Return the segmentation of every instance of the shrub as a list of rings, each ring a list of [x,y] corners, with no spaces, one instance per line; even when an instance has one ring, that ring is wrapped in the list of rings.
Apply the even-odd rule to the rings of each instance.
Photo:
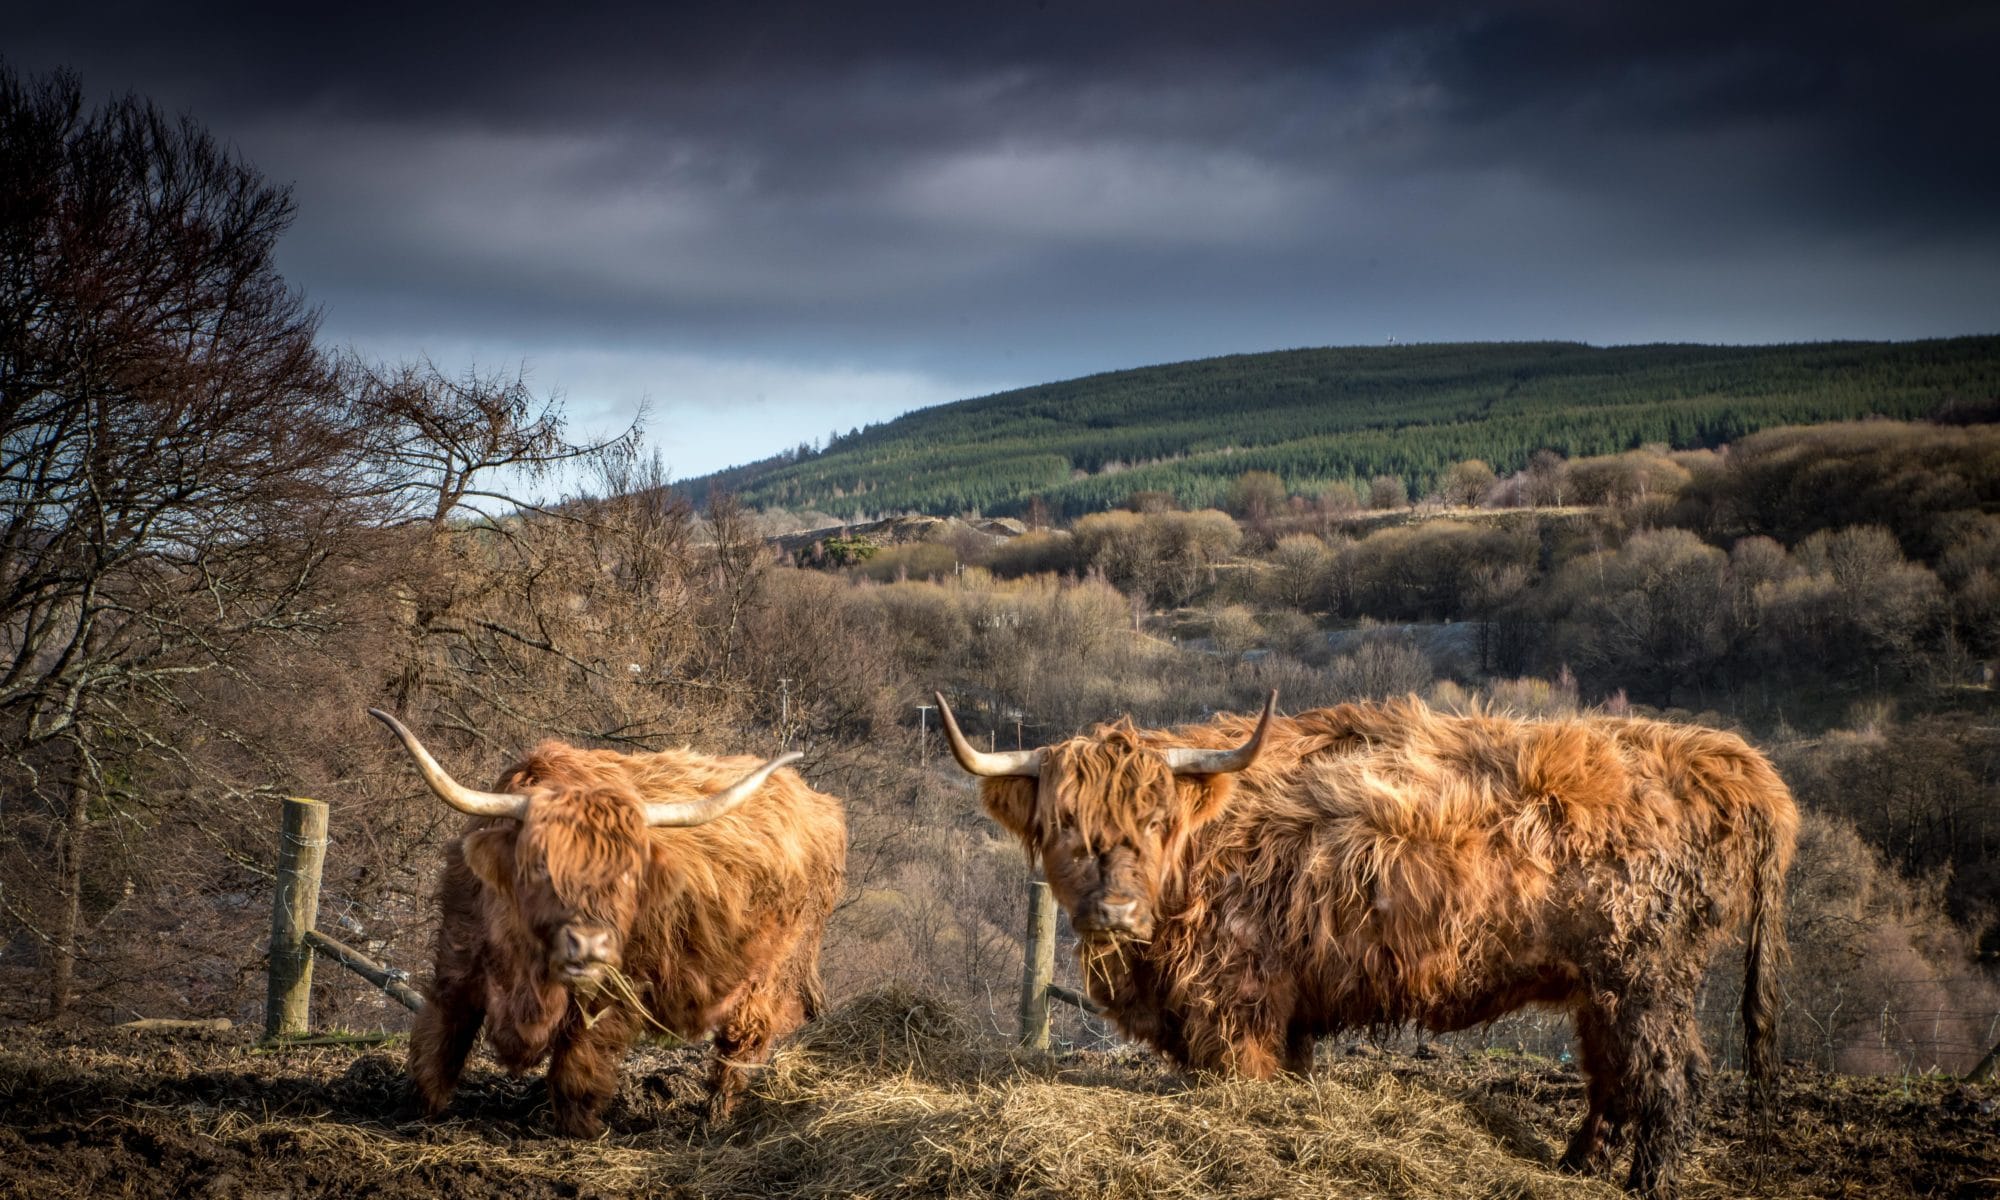
[[[1481,459],[1471,459],[1454,464],[1447,472],[1440,490],[1442,498],[1449,504],[1466,507],[1479,505],[1498,480],[1493,468]]]
[[[1431,661],[1408,635],[1385,630],[1367,632],[1335,654],[1327,669],[1330,691],[1344,699],[1382,699],[1425,691],[1436,675]]]
[[[1380,475],[1371,480],[1369,487],[1369,508],[1380,511],[1392,511],[1407,508],[1409,504],[1408,492],[1402,480],[1394,475]]]
[[[1637,534],[1616,551],[1603,551],[1565,565],[1552,585],[1548,602],[1559,616],[1558,645],[1561,653],[1606,689],[1641,684],[1670,706],[1678,690],[1699,683],[1716,668],[1727,648],[1724,605],[1726,556],[1685,530],[1671,529]]]
[[[1227,654],[1239,654],[1262,644],[1263,632],[1254,614],[1245,606],[1231,605],[1217,611],[1211,621],[1211,636],[1218,651]]]
[[[1041,573],[1067,573],[1079,571],[1084,565],[1079,559],[1074,538],[1066,531],[1032,530],[998,544],[989,555],[988,567],[996,577],[1009,578]]]
[[[960,568],[962,560],[959,552],[951,545],[933,542],[914,542],[879,549],[855,564],[857,572],[867,578],[883,582],[905,579],[945,578],[955,574]]]
[[[1269,556],[1270,570],[1262,578],[1262,589],[1273,604],[1297,610],[1310,610],[1325,607],[1333,555],[1324,540],[1308,534],[1295,534],[1281,539]]]

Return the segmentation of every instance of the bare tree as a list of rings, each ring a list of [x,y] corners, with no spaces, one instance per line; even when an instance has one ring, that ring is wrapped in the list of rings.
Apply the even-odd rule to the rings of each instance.
[[[47,896],[8,896],[9,918],[32,923],[52,953],[50,1008],[69,1004],[88,826],[118,808],[119,786],[143,761],[172,762],[180,748],[145,717],[173,701],[186,678],[224,668],[263,640],[311,629],[324,619],[313,590],[344,512],[359,442],[351,411],[329,395],[330,371],[314,344],[317,317],[274,271],[271,250],[294,213],[288,194],[221,149],[197,126],[128,96],[86,116],[77,80],[64,73],[31,83],[0,69],[0,300],[0,732],[9,794],[4,835],[40,839],[57,865]]]
[[[1252,522],[1261,522],[1284,507],[1287,494],[1283,481],[1275,473],[1261,470],[1251,470],[1243,473],[1230,485],[1228,502],[1231,513]],[[1144,508],[1135,508],[1134,511],[1152,511]]]
[[[465,511],[489,522],[500,512],[529,506],[520,492],[503,490],[510,484],[539,483],[567,464],[588,463],[635,453],[643,416],[617,436],[589,443],[570,440],[560,394],[534,395],[522,370],[510,375],[470,367],[454,377],[430,361],[370,366],[351,356],[344,366],[371,432],[371,461],[376,465],[378,490],[396,500],[404,517],[441,530],[454,515]]]
[[[1535,451],[1524,473],[1524,501],[1532,507],[1563,506],[1570,491],[1567,461],[1556,452],[1547,448]]]

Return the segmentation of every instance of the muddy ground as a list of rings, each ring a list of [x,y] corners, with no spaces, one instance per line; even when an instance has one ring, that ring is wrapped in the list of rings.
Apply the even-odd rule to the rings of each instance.
[[[635,1050],[603,1139],[581,1144],[550,1136],[539,1078],[512,1079],[477,1059],[453,1112],[440,1122],[412,1121],[405,1102],[400,1047],[346,1046],[261,1051],[244,1033],[185,1035],[0,1029],[0,1197],[390,1198],[785,1195],[1242,1195],[1616,1195],[1609,1187],[1548,1169],[1581,1105],[1579,1079],[1568,1065],[1516,1056],[1327,1045],[1313,1083],[1256,1084],[1185,1081],[1135,1053],[1034,1061],[944,1049],[945,1027],[927,1055],[919,1020],[890,1013],[903,1027],[859,1037],[873,1048],[822,1044],[786,1050],[727,1128],[705,1130],[699,1118],[703,1048]],[[1748,1147],[1741,1078],[1722,1073],[1710,1091],[1686,1188],[1691,1195],[2000,1197],[2000,1088],[1935,1079],[1856,1078],[1788,1069],[1773,1148],[1761,1157]]]

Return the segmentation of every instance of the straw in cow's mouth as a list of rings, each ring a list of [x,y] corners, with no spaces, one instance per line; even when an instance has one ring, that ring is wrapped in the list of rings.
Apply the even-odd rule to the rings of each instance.
[[[1119,973],[1130,973],[1130,964],[1126,956],[1126,947],[1149,945],[1149,940],[1113,934],[1094,937],[1083,941],[1080,959],[1085,978],[1087,991],[1089,982],[1099,979],[1115,989],[1118,979],[1112,970],[1114,963]]]
[[[590,1028],[621,1003],[638,1014],[642,1020],[664,1033],[675,1032],[657,1019],[646,1006],[634,981],[616,966],[605,964],[601,973],[593,977],[579,980],[576,988],[578,1007],[586,1028]],[[585,1001],[608,997],[613,1002],[593,1012],[585,1005]]]

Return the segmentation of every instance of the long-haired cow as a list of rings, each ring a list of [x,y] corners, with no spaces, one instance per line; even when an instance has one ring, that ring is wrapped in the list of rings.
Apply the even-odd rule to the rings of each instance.
[[[1785,874],[1793,851],[1798,815],[1787,788],[1760,754],[1731,733],[1651,721],[1598,718],[1535,721],[1435,713],[1416,700],[1274,715],[1275,693],[1260,719],[1230,716],[1168,732],[1118,722],[1040,749],[988,755],[968,744],[939,696],[945,726],[960,765],[981,777],[985,809],[1037,858],[1079,936],[1089,992],[1129,1035],[1148,1041],[1184,1066],[1260,1077],[1309,1070],[1315,1038],[1339,1030],[1415,1023],[1440,1033],[1487,1022],[1530,1003],[1562,1007],[1574,1014],[1589,1107],[1563,1158],[1572,1169],[1602,1169],[1610,1139],[1629,1127],[1633,1151],[1628,1187],[1651,1196],[1671,1194],[1706,1062],[1694,1019],[1697,988],[1713,949],[1743,923],[1749,930],[1743,1010],[1748,1063],[1758,1099],[1767,1098],[1775,1066],[1774,1030]]]
[[[408,1068],[417,1094],[432,1115],[447,1107],[482,1023],[495,1056],[517,1074],[549,1057],[548,1083],[556,1126],[567,1135],[595,1135],[629,1043],[648,1022],[690,1039],[713,1031],[717,1055],[710,1087],[710,1115],[722,1119],[745,1082],[745,1068],[766,1058],[773,1042],[816,1014],[821,996],[818,962],[822,930],[843,886],[846,833],[840,804],[782,769],[797,753],[766,762],[675,752],[628,754],[543,742],[502,776],[497,793],[477,792],[452,781],[407,728],[386,713],[371,709],[402,741],[431,789],[449,805],[478,819],[447,848],[433,982],[413,1032]]]

